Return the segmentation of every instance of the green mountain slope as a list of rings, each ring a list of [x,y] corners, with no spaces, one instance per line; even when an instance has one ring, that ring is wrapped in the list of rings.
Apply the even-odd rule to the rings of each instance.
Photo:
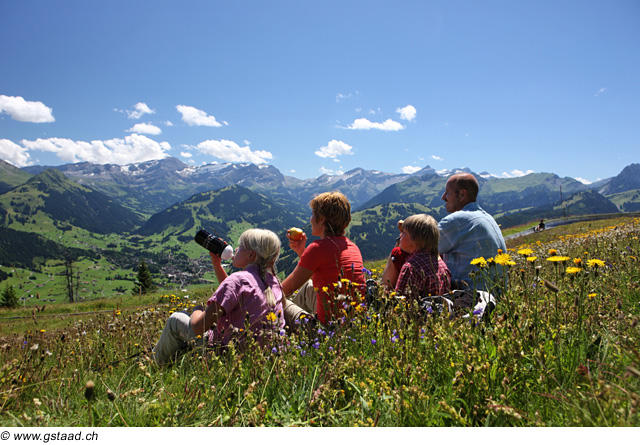
[[[299,207],[291,210],[270,200],[264,196],[241,186],[231,186],[218,190],[205,192],[197,194],[188,199],[152,216],[149,220],[136,231],[137,235],[147,236],[159,234],[165,236],[174,235],[178,236],[187,234],[193,237],[197,231],[202,228],[219,236],[232,239],[248,228],[255,227],[268,229],[277,233],[286,232],[287,228],[304,223]]]
[[[0,195],[26,182],[33,176],[25,171],[16,167],[11,164],[0,159]]]
[[[103,194],[81,185],[69,179],[57,170],[47,170],[31,178],[24,184],[0,196],[0,204],[4,209],[4,224],[9,225],[11,221],[16,221],[24,224],[30,222],[40,223],[44,220],[48,220],[52,225],[69,224],[98,234],[113,233],[121,233],[133,230],[142,222],[142,218],[138,215],[118,204]]]

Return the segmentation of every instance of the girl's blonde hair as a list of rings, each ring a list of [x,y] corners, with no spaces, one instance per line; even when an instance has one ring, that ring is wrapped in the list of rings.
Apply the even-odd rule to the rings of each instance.
[[[277,270],[276,263],[279,257],[281,249],[281,242],[277,235],[272,231],[263,229],[250,229],[242,233],[237,243],[244,248],[256,252],[256,258],[255,263],[259,268],[259,273],[262,280],[265,285],[265,295],[268,305],[273,308],[276,304],[275,297],[271,289],[266,283],[266,273],[269,272],[277,279]]]
[[[404,231],[408,232],[412,239],[416,244],[419,251],[430,252],[436,254],[438,253],[439,238],[439,232],[437,223],[433,217],[425,214],[418,214],[416,215],[412,215],[405,219],[402,226]]]

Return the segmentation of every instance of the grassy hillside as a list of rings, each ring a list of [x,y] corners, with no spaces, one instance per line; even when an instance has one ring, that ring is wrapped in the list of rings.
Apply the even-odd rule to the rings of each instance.
[[[637,326],[640,316],[639,219],[621,219],[564,227],[523,238],[509,246],[509,277],[495,311],[483,321],[470,317],[429,314],[393,296],[379,296],[389,303],[382,312],[360,304],[347,305],[343,321],[332,329],[316,327],[305,334],[283,333],[264,349],[252,343],[244,353],[233,348],[217,355],[195,347],[170,367],[157,368],[147,351],[155,344],[170,312],[188,309],[208,296],[200,289],[187,289],[174,295],[94,301],[89,305],[59,306],[43,310],[1,310],[0,422],[6,427],[211,426],[491,426],[541,427],[640,426],[637,404],[640,399],[640,341]],[[95,382],[94,397],[90,403],[84,395],[87,381]]]

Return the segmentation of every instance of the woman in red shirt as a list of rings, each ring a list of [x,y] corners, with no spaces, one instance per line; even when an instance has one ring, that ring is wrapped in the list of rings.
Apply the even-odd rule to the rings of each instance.
[[[309,204],[312,210],[311,223],[311,234],[320,238],[306,246],[306,233],[299,240],[293,240],[288,235],[290,247],[299,255],[300,261],[294,270],[282,283],[284,293],[290,299],[288,309],[285,305],[285,317],[289,323],[301,315],[300,308],[317,315],[318,320],[324,324],[339,317],[342,301],[336,301],[336,295],[343,295],[360,302],[365,283],[362,258],[359,248],[343,234],[351,220],[351,207],[346,197],[338,192],[326,192],[315,197]],[[293,295],[297,289],[297,294]]]

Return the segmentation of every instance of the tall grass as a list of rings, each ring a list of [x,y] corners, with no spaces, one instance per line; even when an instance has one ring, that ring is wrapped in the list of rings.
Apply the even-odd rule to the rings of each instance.
[[[250,343],[244,352],[231,348],[222,354],[193,349],[168,368],[157,368],[148,353],[171,312],[190,308],[200,296],[188,298],[169,296],[145,306],[83,316],[68,326],[49,329],[43,323],[2,337],[0,344],[0,422],[6,426],[243,426],[255,425],[402,426],[639,426],[638,406],[640,399],[640,357],[638,319],[640,311],[640,220],[552,236],[550,231],[543,240],[523,238],[508,251],[509,286],[488,320],[425,314],[414,304],[388,296],[385,311],[376,311],[356,302],[347,305],[340,323],[328,328],[300,329],[300,333],[283,332],[264,349]],[[95,399],[85,399],[85,384],[93,380]],[[381,273],[380,268],[371,267],[374,277]]]

